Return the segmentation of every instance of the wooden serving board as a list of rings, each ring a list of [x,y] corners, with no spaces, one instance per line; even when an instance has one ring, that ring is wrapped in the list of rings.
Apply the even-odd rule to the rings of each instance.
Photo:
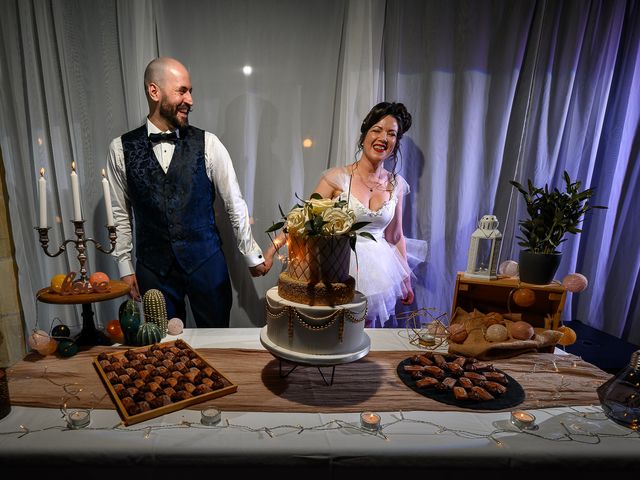
[[[126,401],[130,405],[132,400],[139,406],[144,399],[136,398],[126,394],[122,397],[117,393],[118,384],[122,384],[125,388],[135,388],[141,392],[148,391],[148,387],[153,380],[154,375],[150,374],[145,378],[138,378],[145,383],[138,388],[131,383],[125,385],[119,378],[111,380],[113,370],[107,373],[108,366],[103,367],[101,356],[93,358],[93,364],[112,399],[115,406],[125,425],[132,425],[209,400],[237,392],[238,386],[206,361],[200,354],[182,340],[176,340],[157,344],[105,354],[111,366],[115,365],[111,360],[119,361],[121,365],[132,364],[126,355],[142,354],[148,358],[154,357],[154,352],[159,350],[165,354],[174,346],[187,356],[199,360],[200,366],[190,368],[198,368],[202,377],[199,381],[187,382],[196,387],[195,392],[205,384],[202,380],[206,378],[215,378],[219,384],[209,392],[199,394],[195,393],[190,397],[183,399],[173,398],[170,403],[159,406],[154,406],[147,402],[145,406],[150,408],[137,413],[140,408],[135,409],[136,413],[131,413],[125,405]],[[211,376],[202,376],[203,370],[208,367],[212,370]],[[170,373],[166,378],[171,377],[171,373],[176,371],[168,369]],[[159,389],[155,391],[161,394],[165,391],[163,387],[161,393]],[[130,378],[136,375],[129,375]],[[127,401],[127,397],[131,399]]]

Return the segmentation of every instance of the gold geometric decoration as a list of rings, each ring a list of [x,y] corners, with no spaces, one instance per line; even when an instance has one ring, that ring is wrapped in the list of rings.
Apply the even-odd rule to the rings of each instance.
[[[434,308],[420,308],[420,309],[399,314],[395,317],[400,320],[405,320],[405,326],[409,341],[412,345],[429,350],[435,350],[445,343],[448,338],[449,334],[446,324],[448,324],[448,314],[441,312]]]

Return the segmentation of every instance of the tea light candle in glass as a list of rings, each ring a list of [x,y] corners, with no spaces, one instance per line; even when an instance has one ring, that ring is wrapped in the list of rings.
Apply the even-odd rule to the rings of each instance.
[[[208,408],[201,411],[201,423],[205,425],[215,425],[220,422],[221,418],[221,413],[219,409],[213,408]]]
[[[380,425],[381,419],[380,415],[373,412],[363,412],[360,416],[361,425],[364,429],[372,431],[376,431],[380,429]]]
[[[83,428],[90,424],[90,411],[86,409],[78,409],[76,410],[71,410],[67,415],[67,420],[69,427],[74,429]]]
[[[535,416],[525,411],[518,410],[511,413],[510,422],[515,426],[521,429],[532,429],[535,425]]]

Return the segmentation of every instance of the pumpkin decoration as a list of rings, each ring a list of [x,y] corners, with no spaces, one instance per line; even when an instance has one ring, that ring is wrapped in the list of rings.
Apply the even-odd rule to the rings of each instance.
[[[159,343],[163,337],[162,333],[159,326],[154,323],[150,322],[146,322],[142,324],[138,330],[136,337],[136,344],[142,346],[149,345],[155,343]]]

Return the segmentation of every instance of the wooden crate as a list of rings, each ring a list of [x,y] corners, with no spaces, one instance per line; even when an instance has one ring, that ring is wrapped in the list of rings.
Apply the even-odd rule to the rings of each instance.
[[[176,341],[185,346],[182,350],[189,350],[191,355],[201,361],[203,365],[201,370],[207,367],[213,369],[213,374],[222,381],[222,386],[212,391],[200,394],[184,400],[173,401],[172,403],[135,414],[130,414],[117,393],[98,357],[94,358],[93,363],[97,371],[113,401],[125,425],[131,425],[157,417],[172,412],[177,411],[189,406],[236,392],[238,387],[225,376],[211,365],[183,340],[177,340],[111,353],[107,356],[114,357],[119,360],[126,360],[126,356],[127,352],[151,354],[151,347],[158,347],[165,350],[176,345]]]
[[[560,284],[538,285],[523,283],[516,277],[500,277],[495,280],[485,280],[467,276],[462,272],[457,273],[451,316],[455,314],[456,308],[460,307],[469,313],[475,309],[483,313],[496,312],[503,314],[520,314],[522,320],[526,321],[536,328],[557,329],[559,325],[566,298],[566,288]],[[513,292],[520,287],[531,289],[535,294],[535,303],[529,307],[522,307],[515,304],[512,298]]]

